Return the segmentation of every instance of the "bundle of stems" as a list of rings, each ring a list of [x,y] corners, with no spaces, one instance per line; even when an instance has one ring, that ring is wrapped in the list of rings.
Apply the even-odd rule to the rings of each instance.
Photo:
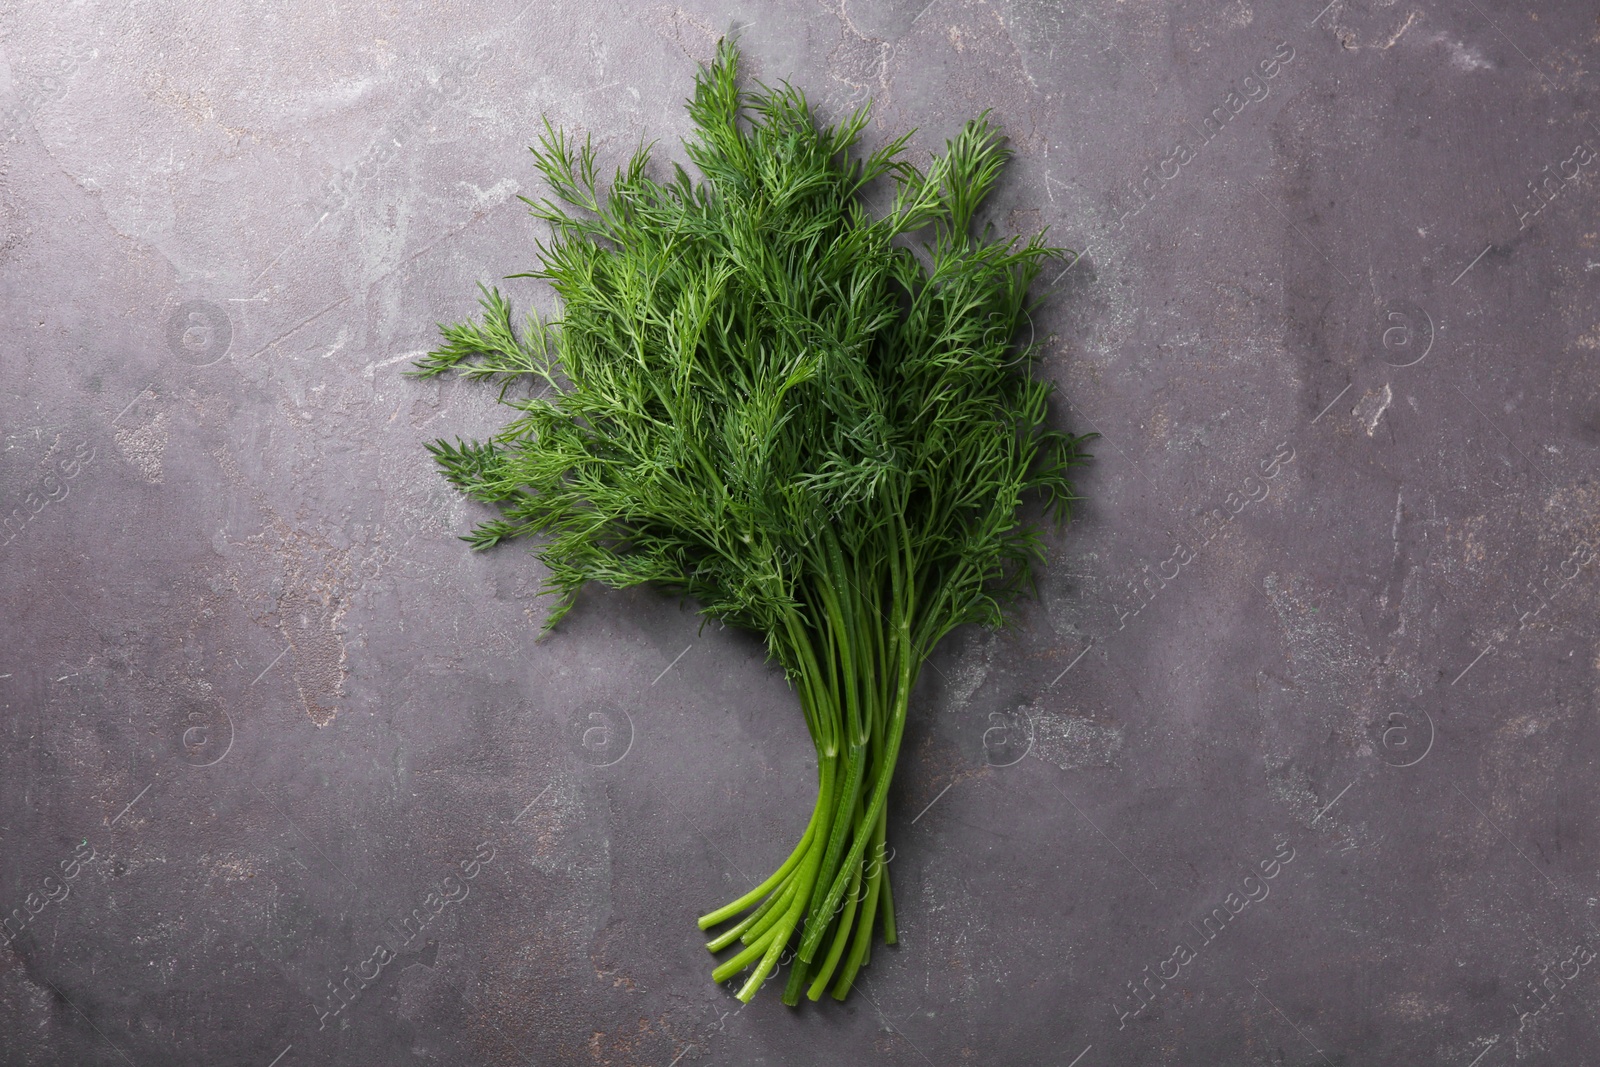
[[[1035,378],[1028,286],[1059,249],[973,225],[1009,154],[986,115],[968,123],[924,171],[902,159],[908,134],[864,156],[856,150],[868,113],[861,108],[835,127],[823,124],[793,86],[740,88],[735,47],[725,42],[696,79],[687,152],[702,180],[675,165],[672,180],[657,182],[642,147],[602,190],[592,143],[576,144],[547,122],[532,155],[554,198],[526,201],[552,231],[528,277],[549,280],[563,307],[560,319],[514,326],[500,291],[484,288],[480,318],[442,328],[446,344],[417,363],[413,375],[463,374],[502,381],[500,399],[519,413],[489,441],[434,441],[429,447],[450,483],[501,511],[465,536],[477,549],[533,534],[556,601],[542,634],[559,622],[589,580],[620,589],[649,582],[694,601],[703,615],[759,632],[796,692],[815,748],[818,794],[810,820],[788,859],[752,890],[699,919],[712,951],[735,950],[712,971],[719,983],[749,971],[737,996],[747,1002],[793,947],[784,1002],[847,994],[877,935],[895,943],[895,914],[885,851],[890,787],[920,667],[945,635],[968,622],[997,627],[1044,557],[1040,529],[1020,513],[1029,500],[1058,523],[1070,519],[1069,469],[1085,460],[1082,437],[1047,428],[1052,383]],[[876,218],[865,204],[870,189],[890,194]],[[512,383],[542,386],[509,396]]]

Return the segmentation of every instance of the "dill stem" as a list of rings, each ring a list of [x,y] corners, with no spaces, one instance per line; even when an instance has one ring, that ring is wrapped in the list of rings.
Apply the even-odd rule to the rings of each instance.
[[[864,867],[863,863],[858,862],[849,868],[851,874],[849,891],[845,900],[843,910],[835,927],[828,954],[815,969],[815,977],[806,995],[813,1001],[819,999],[851,939],[851,934],[861,901],[860,888]],[[863,799],[858,795],[852,816],[856,834],[862,833]]]
[[[766,914],[758,917],[753,926],[739,939],[746,944],[752,944],[761,939],[771,927],[785,917],[789,910],[796,893],[796,882],[790,881],[769,900],[774,906],[769,909],[763,905]]]
[[[879,817],[873,826],[871,837],[875,847],[873,868],[868,880],[860,915],[855,928],[855,936],[843,969],[838,976],[832,994],[836,1000],[843,1000],[851,987],[860,968],[869,960],[875,915],[883,883],[884,867],[882,860],[885,825],[884,813],[880,812]]]
[[[828,954],[818,967],[815,977],[807,992],[807,997],[813,1001],[818,1000],[825,989],[849,940],[849,936],[858,905],[857,895],[860,883],[861,867],[859,863],[853,866],[849,892],[843,911],[840,916]]]
[[[773,970],[793,928],[792,923],[785,929],[783,937],[773,937],[762,959],[745,984],[736,995],[741,1002],[748,1003]]]
[[[911,691],[920,663],[913,664],[909,617],[915,605],[914,591],[903,587],[900,565],[895,554],[891,554],[895,591],[894,624],[898,673],[898,686],[885,741],[874,768],[871,799],[866,812],[865,824],[872,827],[884,816],[888,791],[903,734]],[[869,837],[857,834],[844,862],[819,906],[813,906],[812,913],[830,914],[837,906],[847,886],[849,865],[860,861]],[[825,927],[810,926],[805,930],[798,956],[808,962],[813,958],[825,932]],[[905,545],[905,574],[914,573],[909,546]]]
[[[811,891],[816,878],[817,849],[812,847],[803,865],[792,904],[785,910],[782,921],[773,927],[767,935],[769,948],[760,965],[736,996],[743,1002],[748,1003],[772,969],[782,949],[789,941],[804,911],[804,901]],[[740,958],[736,958],[718,970],[730,975],[748,965],[748,959],[733,966]],[[714,971],[714,981],[723,981]]]
[[[832,832],[822,855],[815,885],[808,902],[807,925],[808,931],[818,916],[823,915],[823,925],[832,914],[821,908],[821,899],[832,882],[839,865],[839,857],[852,828],[850,814],[856,809],[867,762],[867,744],[852,744],[849,752],[845,778],[834,806]]]
[[[887,862],[882,863],[881,910],[884,941],[886,945],[895,945],[897,941],[897,933],[895,923],[893,901]]]
[[[800,840],[784,863],[763,882],[739,898],[699,918],[698,923],[700,929],[706,930],[742,912],[775,888],[789,875],[805,856],[818,825],[825,817],[825,806],[829,800],[829,785],[826,768],[819,757],[819,794],[812,816]]]
[[[747,943],[752,939],[747,936],[742,936],[771,911],[790,896],[796,871],[791,870],[758,907],[742,920],[707,943],[708,950],[715,953],[732,944],[734,940],[742,940]]]
[[[743,970],[765,953],[772,938],[777,934],[778,930],[771,930],[767,935],[748,946],[735,956],[714,969],[712,977],[715,982],[720,983]]]

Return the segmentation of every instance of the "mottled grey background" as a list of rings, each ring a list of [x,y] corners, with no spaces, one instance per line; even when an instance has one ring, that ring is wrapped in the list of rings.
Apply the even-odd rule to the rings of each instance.
[[[660,4],[90,3],[0,5],[0,317],[0,917],[0,1064],[532,1064],[1567,1065],[1600,1060],[1596,687],[1600,669],[1600,316],[1595,7],[1567,0],[1207,2],[942,0]],[[796,703],[752,637],[707,626],[666,597],[596,592],[538,645],[540,571],[521,546],[473,556],[456,537],[476,516],[432,471],[423,441],[497,426],[491,389],[400,377],[487,283],[530,266],[539,230],[516,197],[541,191],[526,151],[540,117],[592,134],[611,163],[645,138],[677,154],[694,64],[739,26],[752,73],[799,83],[830,115],[872,97],[878,139],[914,124],[920,154],[991,106],[1018,153],[990,217],[1085,251],[1037,319],[1066,427],[1101,432],[1076,523],[1056,536],[1041,595],[1006,633],[961,632],[940,649],[919,685],[890,812],[900,947],[878,950],[850,1002],[784,1009],[773,984],[745,1009],[714,984],[693,917],[741,891],[785,856],[810,810],[814,776]],[[375,968],[378,976],[348,1005],[329,984]],[[506,282],[516,305],[553,308],[547,291]]]

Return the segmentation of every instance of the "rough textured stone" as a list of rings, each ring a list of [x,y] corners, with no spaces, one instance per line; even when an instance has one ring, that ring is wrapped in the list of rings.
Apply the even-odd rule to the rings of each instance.
[[[1591,4],[1337,0],[1330,4],[991,1],[385,4],[10,4],[0,11],[0,273],[0,916],[0,1064],[848,1064],[1265,1065],[1583,1063],[1600,1059],[1595,785],[1600,644],[1600,320],[1593,67],[1600,30]],[[1035,319],[1068,428],[1101,432],[1074,526],[1052,538],[1048,575],[1011,632],[954,634],[922,675],[890,812],[900,947],[878,949],[850,1001],[785,1009],[771,986],[748,1008],[714,985],[693,917],[743,890],[787,853],[810,808],[813,772],[798,707],[756,642],[650,593],[588,595],[557,632],[537,644],[539,569],[521,546],[474,555],[457,539],[476,514],[432,471],[423,441],[496,426],[492,389],[400,376],[446,322],[471,312],[476,285],[529,267],[538,230],[516,197],[541,192],[527,152],[542,112],[618,160],[643,137],[678,158],[693,65],[738,26],[753,75],[793,80],[831,113],[874,98],[876,139],[914,124],[921,153],[991,107],[1018,153],[988,217],[1083,251]],[[506,282],[518,306],[554,307],[547,290]]]

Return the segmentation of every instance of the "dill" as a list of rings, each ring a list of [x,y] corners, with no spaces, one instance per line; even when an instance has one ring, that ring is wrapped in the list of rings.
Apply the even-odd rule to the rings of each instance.
[[[698,920],[713,952],[739,947],[712,970],[718,983],[749,971],[738,997],[747,1002],[793,946],[785,1003],[847,994],[875,939],[897,940],[885,850],[888,792],[920,667],[945,635],[969,622],[997,628],[1044,560],[1040,527],[1020,515],[1029,500],[1058,524],[1070,518],[1069,469],[1087,459],[1081,437],[1047,427],[1051,383],[1031,377],[1039,342],[1018,343],[1032,280],[1062,249],[976,227],[975,218],[1010,155],[986,114],[968,123],[923,170],[902,159],[909,133],[870,153],[856,152],[867,109],[828,127],[793,86],[740,88],[735,47],[723,41],[687,104],[695,135],[684,144],[701,180],[674,164],[671,180],[654,180],[644,147],[601,188],[595,150],[545,123],[532,157],[552,196],[525,202],[551,228],[536,269],[510,277],[548,280],[561,302],[560,318],[516,325],[500,291],[483,286],[481,317],[442,328],[444,343],[407,373],[428,378],[451,370],[500,383],[500,399],[518,413],[488,441],[438,440],[428,446],[450,484],[499,511],[463,537],[478,549],[533,535],[555,600],[540,636],[558,623],[590,580],[620,589],[648,583],[695,601],[702,615],[758,632],[796,692],[815,747],[819,791],[810,821],[790,856],[759,886]],[[869,186],[893,192],[886,210],[874,218],[862,199]]]

